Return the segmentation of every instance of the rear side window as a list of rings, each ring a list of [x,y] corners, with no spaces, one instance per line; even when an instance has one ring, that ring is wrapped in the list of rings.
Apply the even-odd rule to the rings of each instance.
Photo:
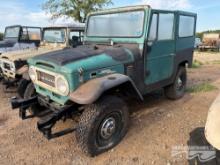
[[[159,21],[158,36],[158,40],[171,40],[173,39],[174,23],[174,14],[170,13],[169,14],[165,14],[161,13],[163,14],[159,14]]]
[[[180,16],[179,19],[179,37],[189,37],[194,36],[195,22],[195,18],[191,16]]]
[[[41,40],[41,29],[39,28],[33,28],[29,27],[28,30],[29,39],[32,40]]]
[[[22,34],[21,39],[24,40],[41,40],[41,32],[40,28],[25,27],[23,27],[22,30]]]

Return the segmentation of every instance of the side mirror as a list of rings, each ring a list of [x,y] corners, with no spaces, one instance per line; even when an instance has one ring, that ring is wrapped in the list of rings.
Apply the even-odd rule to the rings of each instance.
[[[79,44],[79,37],[77,36],[72,36],[72,42],[71,40],[72,46],[73,48],[74,46],[74,48],[78,46]]]

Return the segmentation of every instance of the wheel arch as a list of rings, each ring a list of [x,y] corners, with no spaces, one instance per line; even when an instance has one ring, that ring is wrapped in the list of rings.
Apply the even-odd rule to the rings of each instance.
[[[73,92],[69,94],[70,100],[78,104],[85,105],[94,103],[97,100],[105,93],[108,92],[110,92],[115,89],[120,89],[121,91],[122,92],[130,94],[130,96],[135,96],[137,99],[142,100],[143,100],[143,98],[140,92],[137,88],[134,83],[128,76],[120,74],[112,74],[110,75],[105,76],[98,78],[97,78],[90,80],[83,84],[76,90]]]
[[[190,68],[190,64],[188,60],[185,60],[179,63],[179,67],[185,67],[189,66]]]

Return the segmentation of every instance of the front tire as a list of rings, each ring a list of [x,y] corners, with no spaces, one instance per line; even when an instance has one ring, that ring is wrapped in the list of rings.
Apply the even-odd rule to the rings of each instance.
[[[76,133],[76,138],[82,149],[85,153],[91,156],[94,156],[104,152],[112,148],[118,144],[122,140],[126,133],[128,128],[129,115],[127,106],[120,98],[112,96],[108,96],[101,99],[95,103],[90,105],[86,106],[84,111],[80,119]]]
[[[18,84],[17,92],[18,98],[24,98],[25,91],[27,87],[30,82],[30,81],[25,79],[21,79]]]
[[[164,88],[165,94],[165,95],[168,99],[175,100],[179,99],[183,97],[185,93],[187,80],[187,72],[185,67],[180,67],[178,70],[174,83]]]
[[[37,95],[35,88],[33,83],[31,83],[33,82],[29,83],[25,91],[24,95],[24,99],[28,99]],[[34,105],[32,105],[29,109],[30,114],[36,116],[38,115],[41,110],[42,112],[43,107],[42,107],[38,104]]]

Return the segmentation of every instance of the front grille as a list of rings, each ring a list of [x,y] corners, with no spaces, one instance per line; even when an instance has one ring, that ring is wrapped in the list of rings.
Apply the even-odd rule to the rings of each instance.
[[[3,65],[4,69],[11,70],[10,64],[7,63],[3,63]]]
[[[45,73],[46,72],[37,71],[37,73],[38,81],[42,82],[50,86],[55,87],[55,76]]]

